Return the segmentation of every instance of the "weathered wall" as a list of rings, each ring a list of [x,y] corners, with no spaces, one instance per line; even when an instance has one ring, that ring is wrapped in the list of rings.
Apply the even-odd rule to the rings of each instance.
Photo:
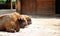
[[[55,0],[22,0],[22,13],[27,14],[55,14]]]

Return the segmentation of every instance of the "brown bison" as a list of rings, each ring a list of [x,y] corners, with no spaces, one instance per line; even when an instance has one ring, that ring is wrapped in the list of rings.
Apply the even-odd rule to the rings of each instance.
[[[9,32],[18,32],[20,28],[20,26],[24,27],[25,25],[24,24],[27,24],[27,23],[25,19],[23,23],[21,23],[22,19],[19,13],[14,12],[14,13],[11,13],[11,14],[5,14],[6,15],[0,16],[0,30],[5,30]],[[23,24],[24,26],[22,26]],[[23,19],[24,19],[24,18]],[[24,23],[24,24],[23,23]]]
[[[20,15],[19,13],[15,12],[14,12],[10,14],[7,14],[0,16],[0,30],[5,30],[9,32],[17,32],[21,29],[19,28],[23,28],[28,25],[31,24],[31,18],[29,16],[25,15]]]

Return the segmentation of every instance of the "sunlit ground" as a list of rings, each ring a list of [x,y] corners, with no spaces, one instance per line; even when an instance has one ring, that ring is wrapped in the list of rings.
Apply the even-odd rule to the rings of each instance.
[[[32,18],[32,24],[23,29],[20,29],[20,31],[15,33],[2,32],[0,32],[0,36],[60,36],[60,19],[58,18]]]
[[[40,17],[34,16],[36,17],[32,17],[32,24],[23,29],[20,29],[20,31],[15,33],[2,32],[0,32],[0,36],[60,36],[60,18],[52,17],[46,16],[48,17],[41,16],[43,17],[38,16]],[[0,14],[1,14],[1,13],[0,12]],[[32,16],[32,15],[31,14],[31,16]]]

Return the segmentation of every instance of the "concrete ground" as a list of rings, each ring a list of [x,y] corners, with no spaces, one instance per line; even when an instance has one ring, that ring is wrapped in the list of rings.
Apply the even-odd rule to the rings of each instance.
[[[23,29],[20,29],[20,31],[15,33],[2,32],[0,32],[0,36],[60,36],[60,18],[59,17],[55,17],[49,16],[51,17],[47,16],[33,16],[31,15],[32,20],[32,24]]]

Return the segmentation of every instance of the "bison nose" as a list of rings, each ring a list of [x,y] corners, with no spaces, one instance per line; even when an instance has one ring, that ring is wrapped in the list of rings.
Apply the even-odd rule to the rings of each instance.
[[[28,22],[28,25],[32,24],[32,22]]]

